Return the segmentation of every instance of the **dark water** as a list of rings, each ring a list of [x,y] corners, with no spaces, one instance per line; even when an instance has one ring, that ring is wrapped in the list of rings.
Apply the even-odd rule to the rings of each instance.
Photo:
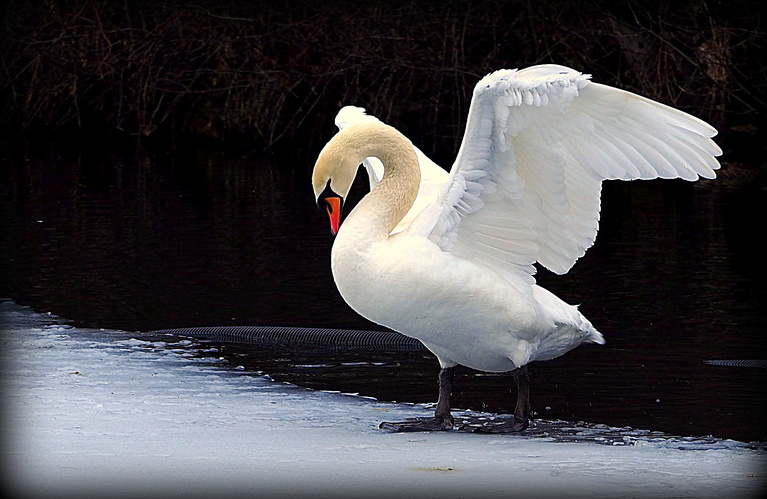
[[[93,155],[6,151],[2,164],[1,296],[68,319],[80,326],[135,331],[205,325],[262,325],[378,329],[351,311],[336,292],[329,270],[330,237],[325,216],[315,208],[308,179],[315,152],[306,154],[306,165],[256,159],[230,160],[217,153],[181,151],[148,159],[140,155]],[[581,303],[581,310],[606,336],[607,346],[586,345],[554,361],[532,364],[532,404],[539,417],[644,428],[683,435],[712,435],[748,441],[766,441],[764,391],[767,369],[706,365],[707,359],[766,359],[767,306],[765,250],[759,244],[767,213],[767,191],[758,179],[739,182],[723,179],[712,182],[661,181],[605,184],[601,228],[595,247],[564,277],[540,271],[538,281],[571,303]],[[305,386],[371,395],[386,401],[435,401],[437,362],[422,353],[322,354],[225,346],[223,352],[239,365]],[[512,411],[515,397],[511,377],[463,370],[456,375],[454,407],[504,412]]]

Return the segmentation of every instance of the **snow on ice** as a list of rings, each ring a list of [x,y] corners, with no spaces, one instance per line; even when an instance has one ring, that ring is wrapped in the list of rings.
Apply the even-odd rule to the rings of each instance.
[[[483,435],[457,431],[398,435],[379,430],[376,423],[426,415],[430,408],[421,405],[386,403],[363,397],[309,390],[237,368],[216,357],[196,355],[203,346],[189,341],[158,341],[123,332],[71,328],[63,321],[5,301],[0,303],[3,331],[3,482],[11,497],[147,494],[153,497],[194,497],[220,493],[228,496],[379,497],[397,494],[412,497],[708,497],[759,497],[765,489],[765,451],[730,440],[658,437],[654,432],[620,430],[596,424],[568,430],[568,424],[537,422],[538,432],[516,435]],[[543,431],[548,425],[559,432],[559,439]],[[588,436],[567,442],[566,435]],[[457,417],[478,415],[458,412]]]

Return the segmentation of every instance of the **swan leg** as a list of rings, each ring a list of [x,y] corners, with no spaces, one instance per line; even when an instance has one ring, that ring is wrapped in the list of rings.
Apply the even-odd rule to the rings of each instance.
[[[454,424],[454,420],[450,412],[450,401],[454,371],[454,367],[442,368],[439,374],[439,395],[434,417],[426,419],[420,419],[402,422],[382,422],[379,426],[380,429],[396,432],[411,432],[426,431],[451,430]]]
[[[526,365],[513,371],[513,375],[518,389],[517,400],[513,418],[498,424],[492,424],[479,427],[473,431],[483,433],[504,433],[519,432],[525,430],[529,425],[529,420],[531,412],[531,408],[529,400],[529,372]]]

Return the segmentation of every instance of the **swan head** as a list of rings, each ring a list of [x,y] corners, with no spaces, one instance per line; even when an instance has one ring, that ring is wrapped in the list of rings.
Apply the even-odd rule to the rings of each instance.
[[[327,211],[330,221],[331,231],[335,236],[339,229],[344,201],[348,195],[360,164],[363,160],[348,141],[349,130],[356,127],[348,127],[337,134],[326,145],[320,153],[313,171],[312,181],[315,197],[318,207],[323,208]]]
[[[402,202],[406,212],[412,204],[417,194],[420,181],[420,171],[418,167],[418,159],[410,141],[394,128],[376,121],[353,124],[341,130],[327,143],[320,153],[314,168],[312,180],[315,197],[319,207],[327,210],[334,235],[338,232],[344,201],[347,197],[356,176],[359,166],[367,158],[375,157],[391,168],[386,170],[379,186],[385,181],[388,175],[394,175],[395,164],[403,163],[409,165],[412,174],[406,182],[401,180],[401,185],[413,187],[412,193],[413,199],[408,202]]]

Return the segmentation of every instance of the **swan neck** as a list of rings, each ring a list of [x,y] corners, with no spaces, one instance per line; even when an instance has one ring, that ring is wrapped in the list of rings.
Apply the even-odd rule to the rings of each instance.
[[[383,177],[378,185],[366,196],[361,201],[349,216],[345,224],[355,225],[360,222],[369,231],[375,232],[377,237],[388,237],[390,233],[408,212],[416,200],[420,182],[420,170],[417,157],[411,142],[394,128],[380,124],[372,124],[359,131],[365,135],[364,146],[360,148],[363,157],[357,164],[367,157],[377,157],[385,167]]]

